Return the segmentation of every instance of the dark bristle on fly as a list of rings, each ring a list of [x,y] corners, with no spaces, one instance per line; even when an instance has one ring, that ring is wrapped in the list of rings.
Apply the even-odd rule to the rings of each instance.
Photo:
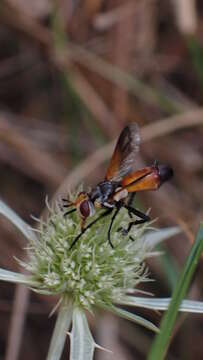
[[[170,166],[166,165],[158,165],[158,170],[161,184],[166,181],[168,181],[171,177],[172,179],[173,174],[173,170]]]

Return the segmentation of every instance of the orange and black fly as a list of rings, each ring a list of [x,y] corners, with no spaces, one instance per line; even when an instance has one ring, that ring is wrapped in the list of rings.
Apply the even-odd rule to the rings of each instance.
[[[172,168],[166,165],[161,165],[156,162],[151,166],[146,167],[136,171],[134,171],[136,155],[139,150],[140,140],[139,128],[136,123],[131,123],[124,128],[121,133],[118,140],[106,173],[105,179],[99,183],[89,192],[80,192],[75,201],[71,202],[67,199],[63,199],[65,203],[63,207],[74,207],[63,215],[67,215],[77,210],[81,220],[81,232],[72,242],[71,249],[83,234],[100,219],[112,213],[113,213],[108,230],[108,240],[112,248],[111,235],[112,226],[115,219],[121,208],[125,208],[128,212],[131,219],[127,229],[123,229],[123,233],[127,234],[133,226],[149,221],[150,217],[132,206],[132,197],[138,192],[148,190],[157,190],[163,183],[171,178],[173,174]],[[96,208],[102,208],[106,210],[86,226],[85,225],[87,219],[95,214]],[[135,215],[136,219],[132,220]]]

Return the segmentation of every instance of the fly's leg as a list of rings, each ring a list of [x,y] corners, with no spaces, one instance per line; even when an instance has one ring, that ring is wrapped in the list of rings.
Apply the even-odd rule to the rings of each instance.
[[[136,193],[130,193],[127,204],[127,206],[131,207],[133,203],[134,199]],[[129,210],[128,212],[130,218],[133,218],[132,214]]]
[[[134,208],[130,206],[126,205],[123,206],[128,210],[129,214],[130,213],[140,218],[140,219],[133,221],[132,221],[128,224],[128,228],[126,229],[122,229],[122,231],[123,235],[127,235],[133,226],[134,226],[145,223],[145,222],[150,221],[150,217],[149,216]]]
[[[62,198],[63,203],[62,207],[64,208],[68,208],[74,206],[75,204],[68,199],[64,198]],[[74,212],[75,210],[76,212],[76,208],[72,209],[71,210],[64,213],[64,216],[66,216]]]
[[[81,231],[83,231],[85,227],[86,219],[87,218],[81,218],[81,224],[80,222]]]
[[[102,218],[105,217],[111,213],[113,209],[109,209],[103,213],[99,216],[93,221],[90,223],[84,228],[82,230],[79,235],[75,238],[70,247],[71,250],[73,247],[84,233],[90,228],[98,221]]]
[[[111,247],[114,248],[114,247],[111,240],[111,231],[113,223],[120,210],[122,206],[120,203],[118,203],[115,211],[111,219],[111,220],[108,231],[108,240]]]
[[[66,216],[76,211],[76,208],[72,209],[71,210],[64,213],[63,216]]]
[[[74,205],[74,203],[68,199],[62,198],[63,206],[65,208],[66,208],[70,207]]]

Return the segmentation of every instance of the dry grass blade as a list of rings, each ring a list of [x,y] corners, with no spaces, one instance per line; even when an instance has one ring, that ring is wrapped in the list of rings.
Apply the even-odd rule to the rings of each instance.
[[[99,125],[103,130],[109,137],[115,136],[117,131],[119,130],[119,125],[116,120],[116,118],[106,105],[103,100],[99,95],[93,88],[91,85],[85,78],[79,70],[74,72],[72,79],[73,84],[77,90],[77,92],[84,103],[94,116],[97,121]]]
[[[11,126],[4,116],[0,116],[0,136],[1,142],[7,145],[16,152],[19,158],[19,164],[21,163],[21,170],[31,176],[33,176],[39,181],[45,180],[44,181],[54,187],[56,187],[61,182],[65,174],[65,169],[62,165],[58,164],[52,159],[50,155],[43,150],[37,148],[34,142],[23,136],[12,126]],[[6,154],[2,153],[0,157],[4,156],[3,160],[11,161],[13,166],[18,166],[16,159],[13,159],[13,157],[9,157],[5,158]]]
[[[39,45],[43,46],[43,50],[49,57],[53,64],[59,69],[65,69],[70,66],[70,62],[75,63],[95,72],[103,78],[111,82],[115,86],[117,86],[125,91],[131,92],[133,94],[139,99],[146,103],[153,104],[157,106],[161,106],[161,104],[165,103],[166,108],[170,108],[170,111],[175,111],[179,110],[178,104],[172,102],[163,95],[156,91],[156,89],[149,86],[138,79],[133,77],[131,73],[125,71],[106,61],[100,57],[84,48],[76,44],[69,42],[59,55],[54,47],[53,49],[51,37],[52,37],[51,32],[28,16],[24,17],[16,11],[15,18],[9,7],[4,7],[0,15],[2,19],[6,18],[7,21],[19,31],[22,31],[33,40],[37,41]]]
[[[108,314],[103,313],[101,317],[98,319],[99,323],[98,330],[98,342],[102,344],[107,349],[111,349],[113,356],[107,352],[106,351],[102,351],[98,352],[97,356],[98,360],[109,360],[113,358],[119,360],[130,360],[130,356],[129,355],[121,345],[119,337],[119,322],[117,318],[112,315],[113,314],[107,313]]]
[[[197,24],[198,20],[197,21],[198,16],[196,8],[196,1],[194,0],[178,0],[180,1],[173,0],[174,9],[177,21],[177,24],[180,30],[183,34],[194,34],[197,28]]]
[[[134,14],[135,8],[133,2],[130,0],[125,1],[125,9],[131,10],[128,15],[128,18],[120,18],[113,27],[110,34],[109,39],[109,56],[111,63],[115,64],[115,66],[127,72],[130,67],[131,69],[131,63],[133,47],[133,43],[132,39],[134,36],[135,31],[134,26]],[[115,86],[112,82],[111,86],[112,98],[112,104],[113,112],[120,123],[121,124],[125,122],[125,120],[128,116],[129,104],[129,100],[128,93],[121,86]],[[114,3],[117,4],[116,0]]]
[[[16,288],[13,308],[12,312],[12,316],[10,322],[8,340],[7,345],[7,349],[6,353],[5,360],[15,360],[19,359],[19,357],[20,347],[23,335],[25,318],[29,301],[29,297],[30,291],[27,287],[20,285],[16,285]]]
[[[144,127],[143,128],[141,132],[142,134],[142,138],[144,142],[159,137],[172,133],[181,129],[188,128],[196,126],[203,125],[203,109],[201,108],[196,108],[195,110],[189,111],[176,115],[170,117],[153,123]]]
[[[136,8],[131,5],[135,5],[133,1],[128,1],[128,2],[115,7],[107,12],[103,13],[99,13],[93,20],[93,24],[97,30],[99,30],[103,31],[110,28],[111,27],[121,20],[128,21],[128,17],[134,15],[135,10],[136,12]]]

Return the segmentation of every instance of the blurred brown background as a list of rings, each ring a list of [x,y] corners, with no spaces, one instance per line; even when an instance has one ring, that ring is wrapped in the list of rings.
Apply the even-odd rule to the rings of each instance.
[[[111,142],[117,137],[124,124],[135,120],[142,128],[143,142],[137,165],[152,164],[155,158],[174,167],[175,175],[173,180],[154,193],[142,194],[139,198],[139,204],[145,210],[150,207],[152,218],[159,217],[158,226],[181,225],[184,234],[167,242],[166,255],[149,263],[151,275],[156,281],[145,285],[144,289],[161,297],[170,296],[179,272],[189,251],[199,222],[203,217],[203,7],[202,1],[188,0],[63,0],[59,1],[43,0],[1,0],[0,7],[0,196],[29,223],[35,226],[30,214],[40,217],[44,208],[45,195],[57,197],[67,192],[68,187],[82,182],[90,186],[104,177],[106,162],[109,158],[112,150]],[[25,289],[1,282],[0,287],[0,359],[12,360],[17,359],[41,360],[45,359],[51,334],[54,326],[55,316],[47,318],[56,300],[28,293]],[[102,360],[108,359],[139,360],[145,359],[153,339],[153,334],[125,321],[117,319],[107,313],[90,320],[94,334],[100,344],[114,351],[114,356],[97,351],[96,358]],[[168,356],[168,360],[191,359],[199,360],[203,358],[203,320],[200,315],[180,316]],[[23,248],[26,244],[23,238],[10,223],[1,217],[0,221],[1,237],[0,266],[18,272],[19,268],[12,255],[23,258]],[[203,267],[201,263],[190,290],[190,298],[202,300],[202,285]],[[162,314],[138,310],[139,313],[158,324]],[[68,342],[63,359],[68,359]]]

